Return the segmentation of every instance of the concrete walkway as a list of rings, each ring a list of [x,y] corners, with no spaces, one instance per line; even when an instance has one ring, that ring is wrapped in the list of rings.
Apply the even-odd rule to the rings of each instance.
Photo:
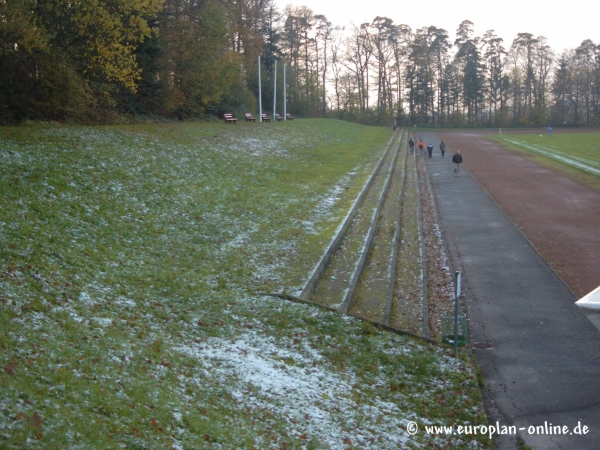
[[[438,137],[432,133],[420,133],[425,144],[432,143],[435,149],[433,158],[428,159],[428,167],[450,256],[455,269],[463,272],[463,290],[470,328],[470,344],[484,376],[487,397],[486,404],[492,425],[514,426],[520,439],[533,449],[600,449],[600,333],[574,304],[576,299],[520,232],[483,190],[470,174],[463,170],[459,177],[453,176],[452,149],[447,149],[444,159],[440,154]],[[517,436],[505,435],[496,437],[498,448],[518,448]],[[568,434],[558,434],[557,426],[568,427]]]

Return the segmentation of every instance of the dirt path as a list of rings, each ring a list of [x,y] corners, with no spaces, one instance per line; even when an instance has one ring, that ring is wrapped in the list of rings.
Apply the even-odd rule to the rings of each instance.
[[[581,297],[600,285],[600,192],[530,161],[517,153],[485,139],[487,133],[473,132],[447,132],[438,134],[452,152],[460,150],[464,158],[464,165],[480,184],[563,279],[577,296]]]

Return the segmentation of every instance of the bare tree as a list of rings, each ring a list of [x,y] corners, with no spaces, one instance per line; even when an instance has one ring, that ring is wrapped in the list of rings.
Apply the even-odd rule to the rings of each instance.
[[[363,111],[369,108],[369,64],[373,53],[373,49],[368,30],[368,24],[363,24],[359,27],[353,26],[352,34],[346,41],[346,52],[343,62],[344,66],[353,73],[356,78],[357,82],[359,108]]]
[[[394,46],[392,45],[395,33],[395,27],[391,19],[377,16],[371,24],[373,31],[370,35],[373,48],[374,63],[377,79],[377,108],[384,111],[393,109],[393,94],[391,88],[391,71],[393,67],[394,59]]]
[[[484,58],[486,63],[488,94],[490,120],[497,117],[499,110],[503,110],[505,106],[503,103],[503,79],[505,68],[504,60],[507,53],[502,44],[504,40],[497,36],[493,30],[488,30],[483,37],[483,43],[485,47],[485,51]]]
[[[573,80],[580,95],[582,104],[579,109],[580,113],[578,114],[582,119],[583,124],[590,126],[598,123],[598,97],[600,90],[599,86],[596,84],[599,80],[600,49],[590,40],[584,40],[575,51],[575,55],[574,62],[576,70]]]
[[[327,115],[327,89],[328,53],[328,45],[331,41],[334,28],[324,15],[315,15],[316,25],[316,34],[315,41],[317,60],[317,73],[319,72],[318,65],[320,60],[322,61],[321,68],[321,87],[320,85],[322,105],[321,106],[321,115]],[[320,41],[322,44],[322,58],[319,57],[319,51],[318,46]]]
[[[336,102],[336,108],[338,111],[342,110],[340,100],[340,78],[342,73],[343,67],[340,57],[342,52],[343,37],[340,29],[335,29],[335,30],[332,36],[331,57],[332,78]]]

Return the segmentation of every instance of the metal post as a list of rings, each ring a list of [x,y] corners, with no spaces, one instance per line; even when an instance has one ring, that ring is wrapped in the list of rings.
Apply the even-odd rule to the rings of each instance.
[[[461,272],[456,270],[455,277],[455,309],[454,332],[454,357],[458,356],[457,355],[458,345],[458,320],[460,308],[459,300],[461,287],[460,285],[461,281]]]
[[[274,86],[273,111],[272,115],[273,119],[271,120],[275,121],[276,108],[276,104],[277,84],[277,60],[275,60],[274,71]]]
[[[262,103],[261,82],[261,73],[260,60],[260,56],[258,56],[258,76],[259,104],[259,114],[260,122],[262,122]]]
[[[283,108],[283,112],[284,120],[287,120],[286,101],[286,66],[284,63],[283,78],[283,103],[284,107]]]

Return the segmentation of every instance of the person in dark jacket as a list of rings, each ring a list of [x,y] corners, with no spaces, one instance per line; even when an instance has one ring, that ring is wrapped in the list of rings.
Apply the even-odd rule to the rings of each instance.
[[[427,147],[427,150],[429,158],[433,157],[432,156],[433,148],[433,146],[430,142]]]
[[[452,159],[453,164],[455,164],[454,170],[455,176],[459,176],[460,171],[460,167],[463,161],[462,155],[461,155],[459,150],[457,150]]]
[[[446,148],[446,144],[442,141],[440,144],[440,149],[442,157],[444,157]]]

